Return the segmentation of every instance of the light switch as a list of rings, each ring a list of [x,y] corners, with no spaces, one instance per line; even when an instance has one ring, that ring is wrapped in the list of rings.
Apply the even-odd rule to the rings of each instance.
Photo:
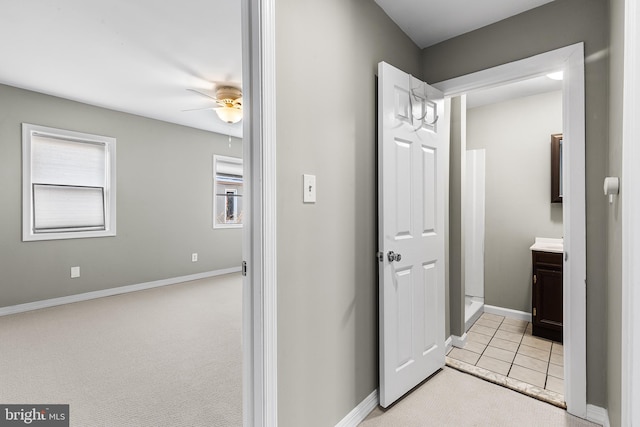
[[[71,278],[76,278],[80,277],[80,267],[78,266],[74,267],[71,267]]]
[[[303,203],[316,203],[316,176],[312,175],[304,174],[303,177]]]

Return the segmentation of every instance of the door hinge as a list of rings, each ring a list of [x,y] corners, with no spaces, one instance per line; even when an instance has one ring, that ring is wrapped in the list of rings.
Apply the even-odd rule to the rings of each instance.
[[[537,275],[533,275],[533,283],[536,284],[537,282]]]
[[[378,252],[377,251],[376,256],[379,262],[384,262],[384,256],[383,252]]]
[[[242,276],[247,276],[247,263],[246,261],[242,261]]]
[[[533,317],[536,317],[537,315],[537,311],[535,307],[533,309]]]

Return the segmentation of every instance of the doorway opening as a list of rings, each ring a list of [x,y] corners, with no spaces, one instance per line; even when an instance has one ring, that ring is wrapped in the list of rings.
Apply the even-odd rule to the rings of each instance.
[[[563,160],[563,180],[564,184],[563,217],[564,248],[563,273],[563,317],[565,321],[563,335],[564,346],[565,386],[565,397],[568,412],[586,419],[586,293],[584,284],[586,274],[585,171],[584,75],[584,45],[580,43],[531,57],[435,84],[446,96],[454,97],[476,90],[485,89],[544,75],[553,71],[564,70],[564,79],[562,85],[563,99],[562,103],[564,138],[572,144],[565,144]]]
[[[563,232],[562,203],[552,197],[551,187],[553,167],[550,158],[553,135],[562,134],[562,81],[543,76],[469,93],[462,105],[466,105],[465,146],[460,152],[465,156],[465,185],[463,194],[465,289],[465,332],[477,320],[485,309],[485,287],[490,295],[490,305],[486,306],[487,311],[498,311],[502,308],[514,309],[523,319],[532,312],[532,261],[530,248],[538,237],[547,241],[552,238],[561,247]],[[562,301],[562,283],[558,287],[558,301]],[[557,321],[562,323],[560,310]]]
[[[543,76],[484,90],[469,92],[466,97],[466,120],[462,121],[466,145],[458,151],[466,160],[463,195],[465,288],[465,327],[467,341],[462,349],[456,349],[449,354],[452,363],[464,362],[475,367],[468,369],[489,379],[500,376],[508,387],[564,408],[562,340],[562,203],[555,202],[550,190],[552,178],[551,144],[550,135],[562,134],[562,81]],[[537,272],[540,280],[534,280],[532,259],[544,258],[544,264]],[[557,246],[542,246],[533,242],[555,242]],[[538,304],[537,316],[531,316]]]
[[[190,52],[179,52],[174,49],[165,49],[168,43],[152,44],[158,42],[158,37],[145,38],[143,34],[154,31],[140,32],[136,12],[144,13],[147,18],[149,14],[143,6],[131,8],[126,14],[118,13],[119,8],[106,9],[94,4],[80,10],[59,9],[56,14],[56,28],[66,31],[47,31],[47,37],[38,37],[38,32],[34,31],[31,38],[26,38],[13,50],[39,62],[32,64],[25,61],[8,61],[18,62],[30,69],[43,71],[48,78],[31,78],[47,87],[41,87],[27,83],[11,82],[4,73],[2,89],[3,107],[10,105],[15,123],[6,126],[12,138],[2,138],[12,153],[12,157],[3,156],[3,170],[20,159],[19,145],[15,145],[13,135],[18,136],[19,121],[44,124],[70,130],[117,137],[118,165],[117,171],[118,191],[118,208],[119,234],[115,237],[95,239],[67,240],[58,244],[52,241],[46,248],[36,244],[20,243],[15,239],[17,250],[8,251],[22,256],[20,261],[5,259],[3,266],[4,283],[9,292],[2,292],[2,306],[15,311],[17,305],[28,304],[16,310],[39,308],[70,302],[65,312],[77,312],[81,306],[92,308],[85,310],[86,318],[81,319],[76,314],[68,324],[80,330],[77,334],[73,335],[72,330],[58,327],[54,332],[61,335],[60,345],[67,344],[62,357],[72,373],[68,375],[57,375],[61,378],[82,379],[76,382],[62,381],[69,384],[67,396],[93,397],[93,402],[106,402],[95,394],[103,390],[106,383],[113,385],[125,375],[126,370],[118,367],[128,368],[132,360],[143,360],[150,362],[151,357],[161,364],[173,357],[176,364],[168,370],[166,365],[155,372],[174,372],[186,367],[181,357],[191,355],[194,348],[189,345],[164,346],[163,339],[173,331],[179,339],[171,340],[171,344],[183,343],[197,333],[201,333],[202,343],[211,344],[212,330],[230,334],[230,345],[221,345],[217,348],[238,351],[229,357],[233,363],[233,369],[225,369],[225,374],[234,373],[229,381],[209,377],[214,371],[210,362],[200,373],[193,375],[194,381],[186,381],[185,369],[180,370],[180,375],[169,376],[179,382],[188,383],[193,387],[157,387],[158,383],[169,379],[158,375],[146,377],[159,382],[145,389],[140,373],[154,370],[151,363],[145,363],[145,369],[131,374],[126,385],[114,395],[126,400],[123,390],[127,390],[139,397],[159,402],[164,399],[153,399],[151,392],[186,390],[198,395],[196,384],[233,384],[234,393],[223,393],[219,386],[216,391],[232,399],[234,421],[226,423],[237,424],[236,420],[241,419],[242,406],[240,400],[241,389],[240,380],[241,375],[239,335],[240,321],[232,325],[238,328],[238,333],[230,327],[223,326],[227,318],[209,322],[213,327],[202,327],[209,321],[195,315],[221,314],[232,306],[236,309],[231,315],[241,317],[241,306],[239,302],[240,281],[239,276],[231,286],[234,300],[226,302],[220,310],[213,306],[201,307],[209,300],[223,302],[222,298],[211,297],[205,293],[190,300],[178,299],[172,291],[183,290],[180,295],[188,294],[192,296],[197,291],[207,292],[211,286],[203,282],[218,273],[237,273],[240,269],[240,252],[241,230],[212,230],[212,202],[215,198],[211,188],[211,161],[213,154],[222,154],[239,157],[242,149],[238,141],[214,131],[207,132],[209,123],[224,123],[217,119],[212,111],[188,112],[180,111],[191,106],[190,102],[199,102],[185,90],[192,86],[205,85],[207,78],[224,75],[230,80],[235,80],[235,75],[230,69],[228,74],[211,70],[208,58],[212,57],[210,49],[199,49],[199,45],[210,47],[209,33],[197,30],[197,37],[190,37],[190,31],[170,31],[172,43],[176,46],[191,46]],[[160,9],[148,23],[153,22],[161,28],[177,28],[178,20],[174,17],[190,13],[190,6],[182,4]],[[51,16],[39,7],[29,7],[23,10],[17,6],[6,13],[17,26],[27,23],[16,17],[23,17],[32,23],[50,21]],[[58,54],[47,63],[46,69],[39,65],[41,58],[29,52],[30,40],[46,40],[53,43]],[[231,195],[227,190],[222,198],[226,203],[227,215],[222,215],[228,225],[242,216],[241,192],[233,190]],[[94,343],[96,337],[101,338],[98,343],[116,355],[111,357],[97,345],[92,347],[89,354],[88,345],[75,348],[83,341],[80,332],[95,324],[107,325],[103,335],[97,329],[88,334],[87,342]],[[89,376],[83,377],[82,366],[87,367],[93,376],[107,370],[102,362],[107,359],[111,362],[123,362],[106,377],[93,382]],[[163,116],[146,115],[133,107],[136,100],[142,100],[147,106],[162,105]],[[100,69],[109,71],[110,67],[99,66],[106,62],[112,64],[127,63],[127,73],[112,73],[106,78],[96,74]],[[56,49],[65,47],[71,49],[84,46],[76,43],[60,43],[58,37],[72,38],[90,43],[94,49],[81,49],[84,53]],[[107,100],[88,99],[91,91],[83,89],[83,81],[93,88],[107,88]],[[142,96],[138,96],[138,86],[128,81],[122,85],[114,79],[141,75],[143,82]],[[25,398],[14,397],[19,402],[52,401],[44,397],[44,387],[39,387],[38,394],[29,395]],[[66,400],[59,381],[52,381],[53,394],[60,403],[69,402],[73,398]],[[149,295],[149,300],[138,310],[133,310],[134,303],[112,304],[116,301],[140,300],[142,295]],[[28,313],[19,317],[32,319],[37,315],[59,311],[49,308],[38,313]],[[225,48],[232,50],[235,45],[231,30],[222,32],[229,35]],[[96,71],[89,76],[73,59],[81,57],[83,65]],[[149,288],[200,280],[199,286],[193,283],[153,290]],[[15,365],[25,365],[24,353],[15,352]],[[205,128],[188,125],[195,122],[197,116],[204,116]],[[129,48],[123,49],[108,49],[116,39]],[[229,18],[225,24],[235,27],[239,46],[240,28]],[[205,349],[201,353],[202,359],[211,362],[212,353]],[[104,25],[77,26],[78,21],[87,22],[103,22]],[[31,340],[24,345],[29,354],[33,354],[33,342],[41,340]],[[4,267],[10,264],[19,270],[17,275],[10,274]],[[113,317],[120,321],[129,318],[132,322],[119,328]],[[142,349],[143,342],[151,355],[132,354]],[[78,78],[70,72],[75,69],[90,78]],[[191,28],[198,29],[212,26],[194,24],[190,18]],[[15,228],[10,221],[3,225],[6,232]],[[189,367],[196,368],[195,357],[189,357]],[[232,7],[239,21],[240,4]],[[213,55],[213,60],[222,57],[229,59],[236,55]],[[225,66],[231,67],[241,62],[230,59]],[[115,54],[131,54],[131,60],[121,58]],[[47,26],[35,24],[33,29],[47,30]],[[132,343],[123,351],[116,351],[124,343]],[[46,355],[51,352],[40,349],[43,359],[48,362]],[[154,78],[148,78],[149,73],[142,70],[154,69]],[[11,320],[8,316],[2,318],[0,323],[8,324]],[[5,386],[3,392],[12,384],[3,376]],[[96,412],[96,404],[82,406]],[[52,334],[47,338],[53,345],[57,342]],[[107,303],[99,307],[109,307],[101,310],[95,308],[99,302]],[[216,405],[199,405],[208,411]],[[160,297],[170,293],[171,297],[162,299],[164,306],[160,302]],[[237,180],[237,174],[232,173],[225,176]],[[50,373],[61,373],[60,365]],[[118,331],[117,337],[109,335],[110,331]],[[163,411],[150,411],[161,417]],[[145,312],[155,316],[156,324]],[[124,96],[117,89],[126,88]],[[89,298],[97,299],[87,302],[78,302]],[[105,344],[107,337],[113,338],[112,342]],[[128,408],[135,410],[137,406],[129,404]],[[111,296],[100,301],[96,297]],[[64,87],[66,82],[73,83],[70,87]],[[30,93],[26,93],[22,88],[30,88]],[[21,105],[22,111],[18,112],[16,105]],[[230,133],[233,137],[239,125]],[[7,205],[16,206],[13,199]],[[96,355],[92,363],[86,363],[92,359],[91,355]],[[182,117],[171,125],[176,116]],[[213,16],[210,12],[199,16]],[[15,284],[13,277],[21,277]],[[101,85],[95,85],[93,81],[100,81]],[[42,325],[55,325],[45,321]],[[197,403],[197,399],[184,399]],[[211,100],[204,106],[209,109]],[[123,314],[124,307],[131,308]],[[9,328],[13,334],[17,328]],[[212,396],[204,392],[200,396]],[[11,195],[20,193],[10,190]],[[231,18],[232,13],[223,13]],[[31,328],[36,332],[42,328]],[[152,339],[156,339],[155,348]]]

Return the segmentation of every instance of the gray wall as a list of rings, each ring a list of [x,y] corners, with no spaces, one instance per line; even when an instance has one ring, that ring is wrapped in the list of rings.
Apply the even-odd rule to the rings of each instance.
[[[220,269],[240,266],[241,260],[241,229],[212,230],[212,155],[217,154],[241,156],[241,141],[234,139],[230,149],[226,136],[166,123],[11,87],[0,84],[0,198],[2,205],[0,212],[0,307]],[[22,122],[108,136],[117,138],[117,237],[29,242],[21,242],[21,126]],[[81,266],[81,278],[70,279],[70,266]],[[191,252],[199,253],[199,262],[191,263]]]
[[[377,64],[381,59],[416,76],[420,76],[420,51],[397,27],[372,0],[277,0],[276,5],[276,28],[278,209],[278,393],[280,426],[334,426],[378,386],[377,302],[376,133],[375,96]],[[302,173],[317,175],[317,204],[302,204]]]
[[[587,266],[587,399],[589,403],[600,406],[606,406],[606,349],[602,344],[606,339],[607,263],[606,232],[607,216],[606,201],[602,194],[602,181],[607,169],[608,147],[608,95],[609,63],[607,53],[609,45],[609,5],[607,0],[557,0],[543,6],[428,48],[423,51],[423,75],[427,82],[434,83],[520,59],[579,42],[585,42],[586,65],[585,70],[586,100],[586,166]]]
[[[445,310],[446,316],[445,331],[447,339],[450,335],[461,337],[465,332],[465,294],[464,290],[465,274],[464,206],[465,190],[463,184],[466,179],[466,156],[462,155],[466,151],[467,135],[467,110],[465,97],[453,97],[451,101],[449,190],[449,206],[448,236],[445,247],[447,264],[446,285],[446,291],[448,298]]]
[[[622,252],[622,229],[620,208],[624,198],[625,183],[621,182],[621,194],[615,198],[612,205],[606,204],[608,217],[607,266],[608,278],[607,315],[606,347],[608,352],[606,373],[607,377],[607,404],[611,425],[615,427],[621,425],[621,347],[622,339],[621,335],[622,321],[621,317],[622,309],[622,268],[621,264]],[[610,91],[609,104],[610,108],[609,145],[609,158],[607,176],[621,176],[622,148],[622,120],[623,74],[624,0],[611,0],[611,43],[610,56],[611,60],[610,75]]]
[[[471,109],[467,113],[467,150],[486,148],[485,285],[485,304],[527,312],[531,312],[531,253],[529,249],[536,237],[562,238],[562,204],[550,202],[551,173],[550,154],[550,135],[562,132],[562,92],[558,91],[516,99]]]

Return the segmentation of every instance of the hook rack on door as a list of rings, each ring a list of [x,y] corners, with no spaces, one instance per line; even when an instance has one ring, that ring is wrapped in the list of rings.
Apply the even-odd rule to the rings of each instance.
[[[413,130],[416,131],[422,127],[434,129],[436,124],[439,119],[439,115],[437,113],[437,104],[430,102],[427,95],[426,87],[426,83],[420,81],[420,86],[414,88],[412,85],[413,76],[409,73],[409,86],[411,94],[409,97],[409,106],[411,111],[410,113],[413,120],[417,120],[421,123]],[[422,106],[423,114],[419,117],[414,116],[414,108],[413,104],[414,100],[424,104]],[[424,122],[429,112],[429,104],[431,104],[434,112],[434,119],[430,122]],[[422,89],[423,97],[415,94],[416,89]]]

